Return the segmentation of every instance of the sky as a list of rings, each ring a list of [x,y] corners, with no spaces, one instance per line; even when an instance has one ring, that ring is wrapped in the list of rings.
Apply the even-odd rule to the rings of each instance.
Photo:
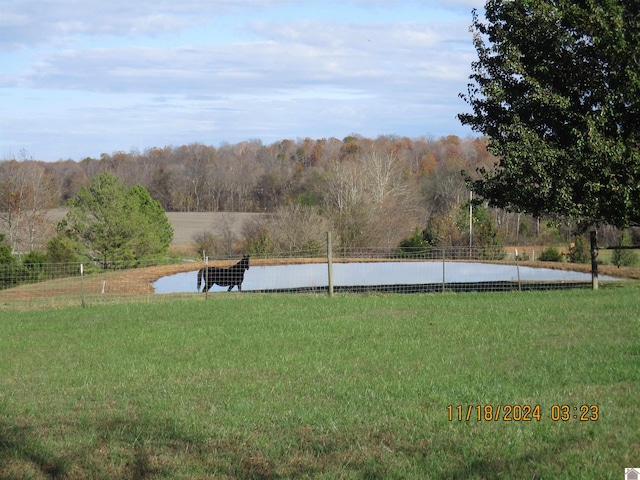
[[[199,143],[215,146],[259,139],[266,145],[285,139],[345,137],[354,133],[373,139],[381,135],[436,138],[451,134],[463,137],[475,134],[457,120],[456,115],[471,109],[457,94],[466,92],[475,55],[470,28],[473,7],[483,12],[484,0],[132,0],[0,0],[0,160],[23,158],[50,161],[69,159],[99,158],[102,153],[145,151],[149,148]]]

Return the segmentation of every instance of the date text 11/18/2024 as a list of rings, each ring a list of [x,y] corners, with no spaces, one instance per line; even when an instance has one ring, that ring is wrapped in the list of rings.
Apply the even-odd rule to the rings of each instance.
[[[446,408],[449,421],[540,421],[546,419],[565,422],[573,420],[585,422],[600,420],[600,411],[598,405],[581,405],[577,406],[567,405],[553,405],[546,411],[539,405],[499,405],[448,405]]]

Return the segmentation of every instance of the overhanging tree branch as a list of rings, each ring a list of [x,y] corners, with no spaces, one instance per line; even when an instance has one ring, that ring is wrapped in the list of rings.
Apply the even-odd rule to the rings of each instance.
[[[472,29],[479,61],[473,62],[467,93],[460,96],[472,107],[472,113],[459,114],[460,121],[488,137],[488,148],[500,160],[491,168],[478,171],[479,179],[466,178],[472,189],[492,205],[544,217],[566,216],[577,219],[584,227],[608,224],[623,229],[640,223],[640,11],[637,3],[618,0],[545,1],[541,0],[489,0],[486,4],[486,22],[474,12]]]

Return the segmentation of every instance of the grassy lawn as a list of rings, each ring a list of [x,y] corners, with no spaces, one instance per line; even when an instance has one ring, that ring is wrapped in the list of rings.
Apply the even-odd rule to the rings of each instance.
[[[632,282],[625,287],[553,292],[480,294],[336,296],[217,294],[204,301],[183,301],[5,313],[0,316],[0,478],[240,478],[269,479],[292,478],[622,478],[625,467],[640,466],[640,286]],[[539,406],[540,419],[506,421],[503,408],[514,405]],[[581,405],[586,405],[587,422],[578,420]],[[493,406],[493,413],[481,408],[481,420],[477,421],[477,406]],[[568,421],[551,419],[568,413]],[[516,408],[509,416],[521,417]]]

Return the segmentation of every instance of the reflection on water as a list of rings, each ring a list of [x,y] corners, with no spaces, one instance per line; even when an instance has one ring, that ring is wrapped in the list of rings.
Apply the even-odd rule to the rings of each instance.
[[[410,284],[430,284],[443,282],[443,272],[446,283],[504,281],[518,281],[518,272],[515,265],[502,265],[475,263],[451,262],[439,262],[382,262],[378,263],[333,263],[333,285],[338,286],[360,286]],[[252,291],[309,287],[326,287],[328,283],[328,267],[326,263],[318,264],[267,266],[252,266],[246,272],[242,286],[243,291]],[[592,278],[590,274],[541,268],[519,267],[521,281],[588,281]],[[159,278],[153,285],[156,293],[179,293],[196,291],[197,270]],[[229,287],[221,287],[214,285],[209,292],[226,291]],[[600,280],[616,280],[611,277],[601,276]]]

